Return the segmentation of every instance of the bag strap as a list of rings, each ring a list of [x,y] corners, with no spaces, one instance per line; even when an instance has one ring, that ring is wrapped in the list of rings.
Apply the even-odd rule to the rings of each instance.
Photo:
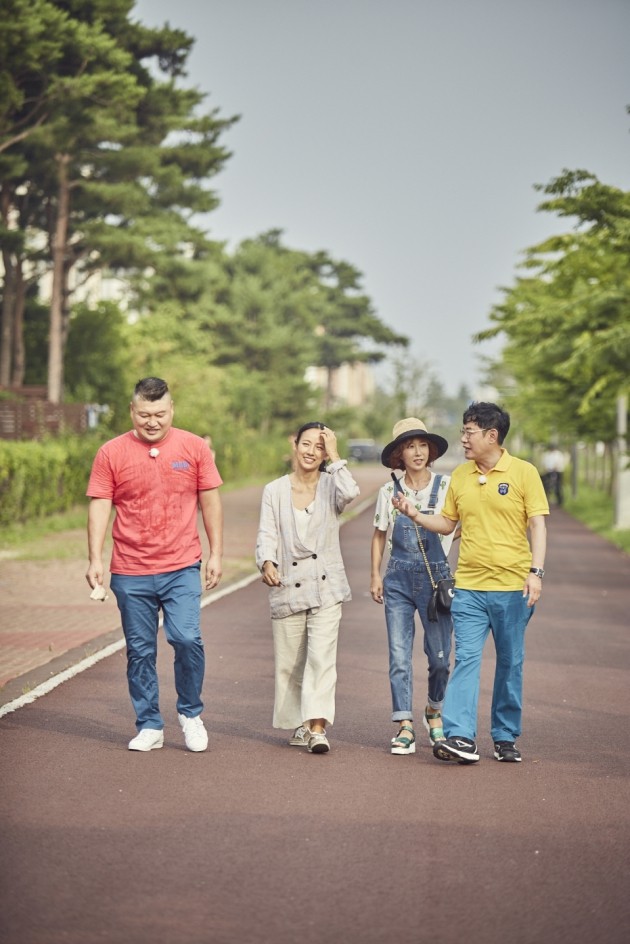
[[[436,474],[430,496],[428,505],[428,509],[429,513],[433,513],[437,503],[439,490],[442,479],[442,474]]]
[[[437,502],[439,490],[442,479],[442,474],[436,474],[428,503],[428,511],[423,513],[433,514]],[[422,554],[426,569],[430,579],[433,591],[437,590],[437,585],[433,577],[426,554],[425,548],[421,539],[417,524],[414,520],[414,525],[418,542],[419,548]]]
[[[421,551],[425,565],[432,587],[434,591],[437,589],[437,585],[433,577],[424,547],[423,543],[421,539],[420,534],[417,523],[414,520],[413,522],[416,532],[419,547]]]

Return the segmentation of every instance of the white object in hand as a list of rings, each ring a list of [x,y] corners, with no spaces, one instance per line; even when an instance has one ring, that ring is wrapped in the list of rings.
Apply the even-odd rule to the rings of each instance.
[[[108,599],[108,595],[103,585],[97,585],[92,591],[90,595],[90,599],[99,601],[103,602]]]

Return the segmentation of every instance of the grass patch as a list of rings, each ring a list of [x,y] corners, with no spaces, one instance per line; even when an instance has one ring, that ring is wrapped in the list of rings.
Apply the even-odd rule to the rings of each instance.
[[[630,529],[618,530],[613,527],[614,517],[614,499],[601,491],[583,484],[578,487],[578,495],[574,498],[567,498],[564,506],[566,511],[589,528],[625,552],[630,554]]]
[[[0,551],[4,552],[5,557],[17,556],[21,557],[25,556],[24,551],[32,548],[43,540],[66,532],[81,531],[84,546],[87,523],[87,504],[80,504],[65,512],[38,519],[32,519],[26,522],[5,526],[0,537]]]

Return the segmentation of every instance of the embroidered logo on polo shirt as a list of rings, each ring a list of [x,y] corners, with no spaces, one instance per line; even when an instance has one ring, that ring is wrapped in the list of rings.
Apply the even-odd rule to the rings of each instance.
[[[185,460],[179,461],[173,461],[170,466],[174,469],[186,470],[190,468],[190,464]]]
[[[509,484],[507,483],[500,483],[498,486],[498,493],[501,495],[507,495],[509,490]]]

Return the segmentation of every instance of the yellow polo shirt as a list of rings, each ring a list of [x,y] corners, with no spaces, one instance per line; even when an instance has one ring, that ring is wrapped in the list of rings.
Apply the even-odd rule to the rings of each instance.
[[[461,521],[461,544],[455,577],[456,587],[463,589],[491,591],[506,591],[521,590],[531,565],[531,551],[527,538],[527,521],[533,516],[549,514],[549,506],[539,473],[531,463],[511,456],[506,449],[502,449],[502,455],[494,468],[485,474],[485,482],[480,482],[481,472],[474,461],[469,461],[457,467],[452,474],[450,486],[441,513],[450,520]]]

